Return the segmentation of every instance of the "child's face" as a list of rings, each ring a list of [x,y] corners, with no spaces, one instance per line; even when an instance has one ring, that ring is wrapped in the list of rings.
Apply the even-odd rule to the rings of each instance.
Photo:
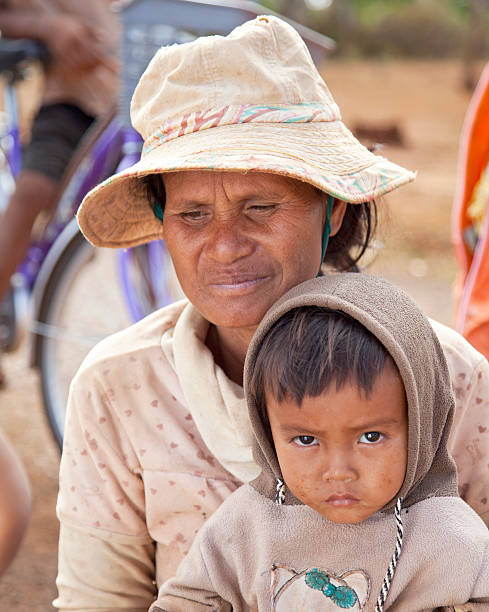
[[[329,520],[338,523],[358,523],[368,518],[396,496],[404,480],[407,462],[407,446],[408,430],[406,400],[401,378],[393,365],[387,364],[378,379],[368,400],[361,394],[355,383],[346,385],[337,392],[334,381],[327,392],[315,397],[305,396],[300,407],[289,397],[279,403],[267,393],[267,409],[277,455],[286,485],[297,498]]]

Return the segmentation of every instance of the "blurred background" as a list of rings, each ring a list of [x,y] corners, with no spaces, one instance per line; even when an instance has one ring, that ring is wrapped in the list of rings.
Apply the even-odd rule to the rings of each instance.
[[[489,57],[489,2],[485,0],[306,0],[302,1],[266,0],[263,4],[333,38],[338,47],[322,67],[322,73],[342,112],[344,121],[368,147],[382,142],[378,152],[419,173],[416,182],[386,197],[380,206],[381,216],[377,244],[379,248],[372,263],[373,270],[396,281],[412,293],[430,315],[448,324],[452,323],[451,287],[456,271],[450,236],[451,209],[454,195],[459,138],[465,111],[484,64]],[[383,230],[387,217],[389,230]]]
[[[417,181],[386,197],[379,204],[381,216],[375,249],[368,255],[368,269],[385,276],[407,289],[431,316],[447,324],[452,322],[452,288],[456,267],[450,235],[450,220],[455,187],[459,138],[466,109],[482,69],[489,58],[489,0],[263,0],[262,5],[332,37],[338,47],[319,68],[341,110],[345,122],[365,145],[377,148],[377,152],[418,173]],[[0,581],[0,609],[23,612],[29,610],[50,610],[55,593],[57,522],[54,514],[59,456],[46,424],[41,407],[37,373],[27,368],[26,345],[3,359],[8,385],[0,393],[0,427],[13,442],[25,463],[34,487],[34,512],[29,530],[16,560]],[[27,135],[42,74],[34,68],[20,90],[22,127]]]

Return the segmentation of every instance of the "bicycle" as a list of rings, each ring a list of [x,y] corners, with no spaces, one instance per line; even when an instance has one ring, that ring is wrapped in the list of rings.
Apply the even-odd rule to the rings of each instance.
[[[31,347],[30,365],[39,368],[43,400],[48,422],[58,446],[62,445],[66,402],[69,383],[89,349],[104,337],[142,318],[152,311],[175,300],[182,295],[163,241],[158,241],[127,250],[95,249],[80,234],[74,215],[83,197],[92,187],[114,173],[131,165],[138,160],[142,143],[138,134],[130,127],[129,102],[136,84],[150,59],[160,46],[190,41],[197,36],[228,32],[241,23],[267,10],[251,2],[212,2],[208,0],[121,0],[117,5],[121,17],[123,36],[121,51],[123,65],[120,112],[95,125],[85,137],[68,171],[55,214],[47,222],[39,239],[34,242],[13,279],[13,319],[21,320],[25,302],[31,304],[27,327],[30,333]],[[10,184],[21,165],[14,163],[20,154],[15,111],[12,106],[15,81],[22,76],[21,63],[33,57],[28,54],[20,62],[9,66],[12,77],[7,87],[10,121],[6,133],[9,147],[0,138],[0,184]],[[294,23],[307,40],[317,59],[334,46],[331,40]],[[16,339],[12,337],[8,343],[13,348]],[[0,73],[4,71],[0,54]]]

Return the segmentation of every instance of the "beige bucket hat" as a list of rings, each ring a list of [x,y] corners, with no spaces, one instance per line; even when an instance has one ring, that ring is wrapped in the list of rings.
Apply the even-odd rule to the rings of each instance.
[[[269,172],[304,181],[351,204],[369,201],[415,179],[415,174],[368,151],[342,123],[339,109],[314,64],[304,42],[292,26],[275,16],[261,16],[238,27],[227,36],[207,36],[188,43],[161,48],[152,59],[135,90],[131,106],[131,120],[144,139],[141,161],[106,180],[87,194],[78,211],[79,226],[87,239],[95,245],[115,248],[135,246],[161,237],[162,225],[151,208],[142,178],[149,174],[186,170],[251,171]]]

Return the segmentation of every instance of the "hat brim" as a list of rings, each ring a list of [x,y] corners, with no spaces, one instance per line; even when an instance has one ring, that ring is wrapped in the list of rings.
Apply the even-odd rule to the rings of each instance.
[[[162,224],[155,216],[149,204],[145,186],[140,179],[150,174],[189,170],[270,172],[306,182],[336,197],[353,204],[370,201],[415,179],[415,174],[369,151],[356,139],[341,121],[326,122],[223,125],[180,136],[153,148],[136,164],[104,181],[87,194],[78,211],[78,222],[85,237],[96,246],[119,248],[133,247],[162,237]]]

